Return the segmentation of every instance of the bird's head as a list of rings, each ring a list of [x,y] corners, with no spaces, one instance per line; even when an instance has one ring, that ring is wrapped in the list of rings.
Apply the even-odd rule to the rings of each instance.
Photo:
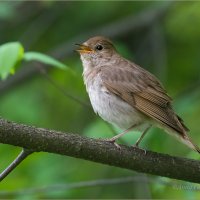
[[[104,65],[111,60],[114,54],[116,54],[116,50],[111,41],[108,39],[104,37],[100,36],[96,36],[96,37],[91,38],[82,44],[77,44],[79,47],[76,51],[80,53],[84,68],[87,67],[96,67]]]

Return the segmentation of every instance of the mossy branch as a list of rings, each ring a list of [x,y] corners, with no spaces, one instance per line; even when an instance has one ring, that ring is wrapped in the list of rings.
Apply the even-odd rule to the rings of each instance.
[[[0,119],[0,142],[3,143],[21,147],[37,152],[43,151],[44,152],[54,153],[83,159],[96,162],[101,163],[145,173],[177,179],[191,182],[200,183],[200,162],[195,160],[183,158],[147,151],[136,148],[121,145],[121,150],[119,150],[113,145],[105,141],[84,137],[77,134],[67,133],[50,130],[19,124],[2,119]]]

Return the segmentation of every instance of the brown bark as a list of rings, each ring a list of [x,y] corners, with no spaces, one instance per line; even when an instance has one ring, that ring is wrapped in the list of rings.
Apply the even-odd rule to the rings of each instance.
[[[119,150],[113,145],[107,142],[100,140],[83,137],[77,134],[67,133],[40,128],[19,124],[2,119],[0,119],[0,142],[3,143],[18,146],[38,152],[42,151],[52,153],[60,154],[92,161],[132,170],[139,172],[157,175],[192,182],[200,183],[200,162],[195,160],[171,156],[154,152],[141,150],[136,148],[121,145],[121,150]]]

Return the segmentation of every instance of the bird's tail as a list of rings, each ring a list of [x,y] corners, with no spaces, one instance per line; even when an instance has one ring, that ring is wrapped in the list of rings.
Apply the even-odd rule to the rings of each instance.
[[[170,134],[177,137],[176,138],[186,145],[190,148],[199,153],[200,153],[200,148],[195,144],[193,142],[189,136],[188,135],[189,130],[185,125],[182,119],[178,116],[176,116],[178,120],[177,119],[179,127],[181,130],[181,132],[178,131],[178,134],[176,130],[176,134]]]
[[[179,135],[179,138],[177,139],[181,139],[179,140],[190,148],[198,152],[199,153],[200,153],[200,149],[197,145],[192,142],[191,138],[188,138],[190,137],[186,134],[188,133],[184,133],[184,135]]]

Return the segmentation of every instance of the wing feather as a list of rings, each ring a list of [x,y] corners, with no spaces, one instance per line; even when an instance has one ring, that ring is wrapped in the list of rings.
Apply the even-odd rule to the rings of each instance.
[[[171,105],[171,98],[167,94],[163,87],[156,77],[151,74],[138,66],[137,66],[132,63],[128,64],[123,69],[113,66],[114,67],[108,66],[104,66],[100,73],[103,83],[107,90],[113,93],[126,102],[147,116],[163,125],[167,126],[169,128],[174,130],[182,135],[184,131],[189,130],[187,128],[180,119],[174,112]],[[114,69],[115,73],[112,73]]]

